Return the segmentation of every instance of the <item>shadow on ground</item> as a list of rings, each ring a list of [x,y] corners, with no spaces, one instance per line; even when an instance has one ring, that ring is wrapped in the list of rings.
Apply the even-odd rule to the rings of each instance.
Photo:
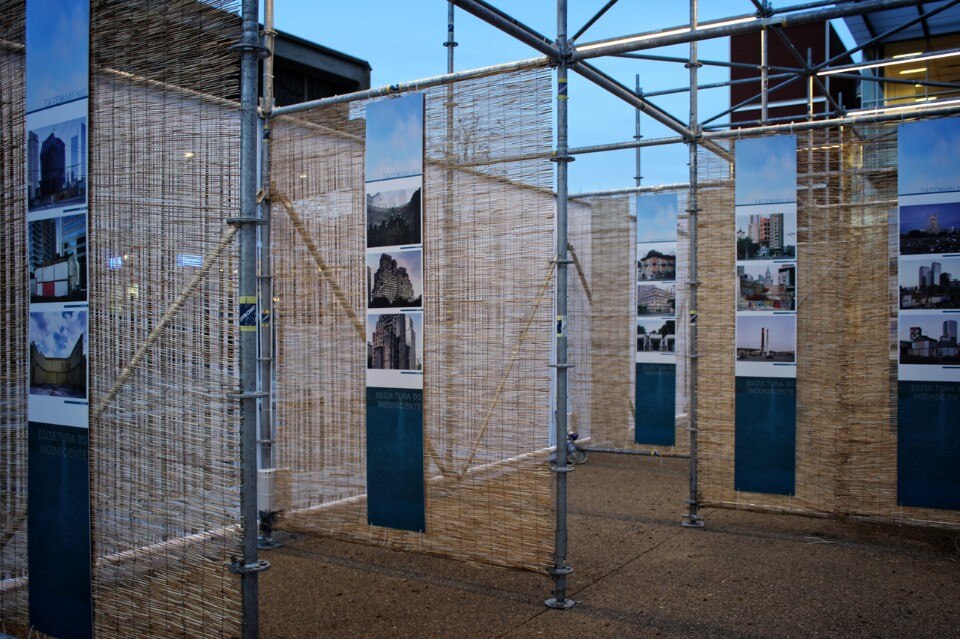
[[[686,460],[595,454],[570,477],[570,560],[576,571],[570,580],[570,594],[582,602],[570,612],[547,611],[542,602],[549,595],[550,581],[541,575],[473,566],[460,562],[325,539],[285,536],[283,548],[263,554],[274,566],[261,577],[261,635],[266,639],[333,637],[667,637],[770,638],[957,637],[960,633],[960,538],[951,532],[709,509],[704,531],[679,527],[687,487]]]

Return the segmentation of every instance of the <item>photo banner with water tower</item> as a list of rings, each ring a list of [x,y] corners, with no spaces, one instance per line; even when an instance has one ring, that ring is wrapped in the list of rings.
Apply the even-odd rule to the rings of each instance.
[[[797,230],[797,138],[791,135],[739,140],[736,145],[735,204],[736,286],[735,372],[736,376],[735,441],[735,489],[744,492],[790,495],[795,494],[796,474],[796,402],[798,277]]]
[[[26,229],[29,282],[28,409],[28,549],[30,622],[36,631],[63,638],[92,637],[89,435],[89,360],[88,234],[89,54],[90,9],[88,0],[28,0],[26,4]]]
[[[366,394],[367,516],[369,525],[423,532],[425,528],[424,441],[423,427],[424,313],[423,229],[424,95],[412,94],[369,103],[366,107],[365,185],[366,195]]]
[[[898,417],[898,503],[902,506],[960,510],[960,345],[957,332],[960,325],[960,118],[948,118],[899,124],[898,133],[898,200],[897,307]]]
[[[676,444],[677,343],[676,336],[678,299],[681,294],[677,282],[678,197],[674,192],[637,197],[636,203],[637,219],[636,311],[635,400],[635,418],[634,439],[637,444],[672,446]]]

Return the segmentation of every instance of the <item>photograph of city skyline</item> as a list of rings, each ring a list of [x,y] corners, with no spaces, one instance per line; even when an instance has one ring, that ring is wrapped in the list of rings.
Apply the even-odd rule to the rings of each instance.
[[[418,178],[367,184],[366,205],[367,227],[367,248],[389,246],[412,245],[421,244],[421,190]]]
[[[29,324],[30,354],[30,394],[71,398],[85,398],[87,394],[87,346],[85,338],[87,311],[58,311],[54,312],[31,312]]]
[[[737,311],[796,311],[796,263],[756,262],[744,265],[737,265],[738,283],[738,292]]]
[[[28,210],[37,211],[51,208],[82,204],[86,203],[87,137],[86,116],[29,131],[27,145],[27,180]]]
[[[960,202],[924,204],[899,207],[900,255],[909,255],[960,253]]]
[[[368,252],[366,260],[367,274],[368,308],[388,308],[421,307],[423,286],[422,279],[422,250],[409,250],[384,253],[378,251]]]
[[[901,257],[899,264],[899,286],[900,308],[904,310],[919,309],[960,309],[960,257],[940,257],[933,259],[926,257]]]
[[[899,358],[901,364],[926,365],[960,365],[960,343],[958,343],[958,325],[960,325],[960,314],[944,313],[932,313],[928,314],[919,314],[901,315],[899,321]]]
[[[637,316],[672,316],[676,314],[676,285],[672,282],[655,282],[637,284]]]
[[[795,212],[773,212],[736,216],[737,260],[743,261],[750,260],[796,259],[797,226]]]
[[[742,315],[736,317],[736,361],[747,362],[794,363],[796,358],[796,316],[792,314],[785,315]]]
[[[28,240],[27,244],[31,303],[86,301],[87,249],[87,217],[84,213],[30,222],[28,226]]]

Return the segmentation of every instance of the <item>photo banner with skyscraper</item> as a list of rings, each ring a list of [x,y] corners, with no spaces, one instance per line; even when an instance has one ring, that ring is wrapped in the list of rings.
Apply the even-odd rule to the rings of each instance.
[[[424,95],[413,94],[369,103],[366,107],[365,185],[366,197],[366,371],[367,516],[369,525],[425,532],[424,446],[423,435],[423,343],[424,339],[423,206]]]
[[[736,145],[735,203],[736,287],[735,371],[736,381],[734,489],[745,492],[791,495],[795,494],[798,255],[797,248],[797,184],[796,135],[739,140]]]
[[[26,0],[26,229],[29,294],[28,367],[28,589],[31,626],[40,632],[65,639],[86,639],[93,634],[91,571],[89,435],[89,381],[88,234],[89,52],[90,12],[88,0]]]
[[[898,368],[898,504],[907,507],[960,509],[960,344],[957,339],[960,322],[960,118],[947,118],[901,124],[898,129],[898,317],[897,340]]]
[[[638,197],[636,201],[637,220],[635,285],[637,294],[635,368],[636,366],[634,441],[639,444],[666,446],[674,446],[676,442],[676,354],[678,350],[676,335],[678,299],[682,294],[677,285],[677,242],[678,198],[675,192]]]

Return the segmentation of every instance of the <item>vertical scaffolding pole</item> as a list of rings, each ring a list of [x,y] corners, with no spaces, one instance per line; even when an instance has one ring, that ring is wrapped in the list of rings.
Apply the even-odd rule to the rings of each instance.
[[[768,41],[768,30],[766,26],[760,30],[761,46],[761,124],[765,125],[768,121],[768,102],[769,80]]]
[[[445,224],[444,242],[452,242],[456,232],[456,223],[453,214],[454,190],[453,157],[454,105],[454,83],[447,83],[446,98],[446,159],[448,168],[445,172]],[[447,56],[447,74],[453,74],[455,65],[454,50],[458,44],[455,40],[455,5],[448,3],[447,39],[444,43]],[[441,472],[454,469],[454,447],[455,428],[453,419],[445,419],[445,440]],[[444,265],[444,271],[448,280],[445,290],[453,290],[453,280],[456,276],[449,265]],[[449,326],[453,323],[452,307],[446,307],[446,320]]]
[[[690,100],[689,127],[692,133],[688,143],[689,157],[689,191],[687,213],[687,224],[689,236],[689,257],[688,298],[689,302],[687,351],[687,366],[689,382],[689,430],[690,462],[688,512],[681,524],[685,527],[702,527],[704,523],[699,513],[697,456],[698,432],[697,399],[697,365],[698,361],[697,338],[697,312],[698,274],[697,251],[698,197],[698,140],[700,128],[698,122],[698,71],[699,67],[697,41],[691,41],[689,50]],[[690,0],[690,27],[696,29],[698,18],[698,0]]]
[[[640,187],[642,182],[641,159],[641,147],[637,147],[635,154],[635,186]],[[634,140],[638,141],[642,139],[641,126],[641,111],[638,107],[635,111],[635,131]],[[640,85],[640,74],[635,74],[635,80],[636,94],[642,97],[642,91]],[[639,192],[636,196],[639,197]]]
[[[260,212],[262,223],[260,230],[260,293],[261,316],[260,327],[260,371],[261,389],[264,395],[260,403],[260,468],[271,469],[275,467],[273,455],[273,412],[274,336],[272,312],[273,288],[272,274],[270,178],[271,160],[271,114],[274,104],[274,76],[272,55],[275,40],[274,21],[274,0],[264,0],[264,18],[263,41],[265,47],[271,54],[263,59],[262,74],[263,97],[261,101],[262,129],[260,144],[261,192]]]
[[[557,68],[557,145],[556,152],[557,174],[556,283],[556,328],[555,332],[556,356],[556,406],[555,419],[556,461],[552,469],[556,474],[556,516],[555,563],[550,572],[554,580],[553,597],[544,601],[548,607],[563,610],[573,607],[577,602],[566,598],[566,577],[574,570],[566,564],[567,544],[567,474],[574,467],[568,466],[566,457],[568,394],[568,350],[567,335],[568,287],[568,164],[572,159],[568,153],[568,71],[570,48],[567,39],[567,0],[557,0],[557,45],[559,52]]]
[[[239,349],[240,361],[240,392],[232,396],[240,401],[240,454],[241,476],[240,512],[242,535],[243,556],[232,563],[229,570],[240,575],[242,580],[242,622],[244,639],[257,639],[259,629],[258,600],[258,573],[270,566],[267,562],[258,561],[257,462],[257,432],[258,400],[262,395],[257,389],[258,358],[257,305],[258,284],[257,271],[257,228],[260,221],[257,210],[258,113],[258,59],[264,50],[259,43],[258,0],[242,0],[242,37],[234,48],[241,56],[240,169],[240,216],[229,221],[240,227],[239,283],[240,325]]]

